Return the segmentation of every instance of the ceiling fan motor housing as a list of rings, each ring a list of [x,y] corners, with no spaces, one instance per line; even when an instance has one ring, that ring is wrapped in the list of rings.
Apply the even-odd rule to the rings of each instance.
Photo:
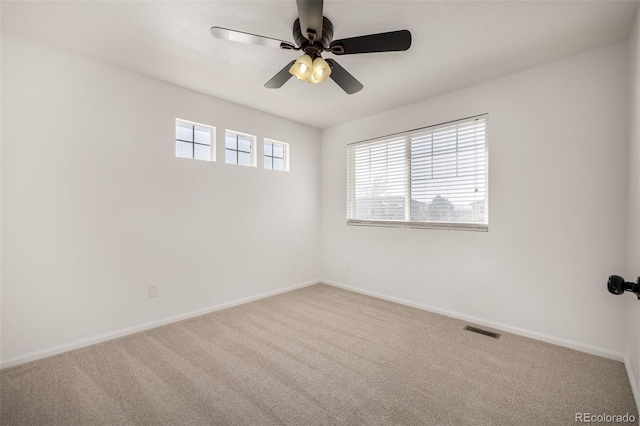
[[[300,48],[302,50],[313,58],[320,56],[321,52],[329,48],[330,44],[333,39],[333,26],[330,20],[323,16],[322,33],[321,37],[316,36],[315,40],[310,40],[303,35],[300,25],[300,20],[296,19],[293,26],[293,36],[296,43]]]

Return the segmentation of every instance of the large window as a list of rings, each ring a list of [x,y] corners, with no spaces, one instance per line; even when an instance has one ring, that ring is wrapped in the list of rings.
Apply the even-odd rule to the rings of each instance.
[[[177,119],[176,122],[176,157],[196,159],[210,161],[215,161],[215,128],[213,127]]]
[[[225,136],[225,162],[228,164],[235,164],[245,166],[255,166],[255,143],[256,137],[251,135],[241,133],[227,130]]]
[[[347,217],[349,225],[369,225],[484,230],[488,230],[488,156],[486,132],[488,115],[483,115],[348,145],[347,150],[347,184],[348,210]]]
[[[271,140],[264,138],[264,168],[269,170],[288,171],[288,144]]]

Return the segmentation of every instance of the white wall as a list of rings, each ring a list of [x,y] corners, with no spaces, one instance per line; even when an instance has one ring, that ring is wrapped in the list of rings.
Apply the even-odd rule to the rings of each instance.
[[[595,352],[620,358],[625,351],[625,330],[621,313],[625,308],[626,299],[608,294],[606,287],[607,275],[624,272],[626,255],[627,139],[627,45],[623,42],[449,94],[323,130],[321,148],[323,278],[349,286],[514,329],[519,329]],[[490,213],[489,232],[451,231],[346,226],[345,145],[360,140],[484,113],[489,113]]]
[[[2,36],[2,307],[2,361],[10,361],[60,345],[301,283],[318,278],[319,236],[319,130],[219,100],[8,35]],[[241,131],[290,143],[291,155],[290,174],[224,164],[224,128]],[[217,126],[218,162],[212,163],[174,158],[175,117]],[[150,283],[160,284],[160,296],[151,300],[146,292]]]
[[[640,274],[640,11],[636,17],[634,27],[629,39],[629,156],[628,169],[629,173],[628,196],[628,245],[627,270],[625,278],[629,281],[635,281]],[[640,302],[633,295],[625,295],[627,306],[627,354],[636,387],[636,400],[638,403],[638,386],[640,386]]]

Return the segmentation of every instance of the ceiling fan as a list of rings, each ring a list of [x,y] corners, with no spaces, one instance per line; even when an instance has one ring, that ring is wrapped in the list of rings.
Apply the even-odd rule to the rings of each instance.
[[[323,16],[323,0],[296,0],[299,18],[293,22],[293,37],[296,44],[272,38],[224,28],[215,26],[211,28],[212,35],[217,38],[233,41],[274,47],[289,50],[303,51],[304,55],[288,64],[264,85],[268,88],[281,88],[293,75],[302,81],[313,83],[319,83],[330,77],[348,94],[353,94],[364,88],[361,83],[333,59],[324,60],[321,55],[324,52],[340,55],[408,50],[411,44],[411,33],[407,30],[403,30],[373,34],[337,40],[333,40],[333,26],[330,20]]]

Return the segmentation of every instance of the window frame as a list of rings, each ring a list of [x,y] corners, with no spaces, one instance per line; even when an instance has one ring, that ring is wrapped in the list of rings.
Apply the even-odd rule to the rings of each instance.
[[[257,137],[253,135],[247,133],[235,131],[236,130],[225,129],[225,143],[224,147],[225,157],[225,164],[240,166],[245,167],[257,167]],[[239,149],[238,138],[240,136],[244,136],[250,138],[250,152],[244,151]],[[250,165],[243,165],[238,162],[240,152],[245,153],[249,153],[250,157]],[[233,134],[236,138],[236,149],[227,148],[226,141],[228,134]],[[228,163],[226,157],[227,151],[235,151],[236,155],[236,163]]]
[[[213,126],[184,119],[176,118],[174,126],[174,154],[175,158],[187,159],[212,162],[216,162],[216,128]],[[178,138],[176,130],[178,123],[185,124],[192,128],[192,140],[190,141]],[[210,143],[209,145],[198,142],[195,141],[195,127],[201,127],[209,130],[210,138]],[[182,157],[177,155],[177,142],[188,143],[192,144],[192,157]],[[210,146],[210,152],[209,159],[195,158],[195,145],[206,146]]]
[[[347,204],[347,226],[365,226],[434,229],[484,231],[488,231],[489,225],[489,122],[489,113],[478,115],[410,130],[347,144],[346,148],[347,182]],[[431,131],[436,131],[440,128],[450,127],[457,124],[461,125],[478,120],[484,120],[484,186],[485,190],[484,207],[486,222],[475,222],[411,221],[411,194],[412,190],[411,171],[411,142],[413,137]],[[404,138],[404,153],[405,157],[404,170],[406,177],[406,186],[404,194],[404,220],[356,219],[355,175],[356,171],[355,162],[355,150],[358,145],[368,145],[373,146],[376,142],[389,143],[399,138]],[[458,153],[456,147],[456,163]]]
[[[263,169],[280,172],[289,172],[289,145],[288,143],[268,138],[263,138]],[[283,164],[283,170],[273,169],[273,159],[275,158],[279,159],[280,158],[273,155],[266,155],[265,144],[271,143],[273,148],[273,144],[278,144],[283,146],[283,158],[282,156]],[[272,158],[272,167],[268,168],[264,167],[264,159],[267,157]]]

